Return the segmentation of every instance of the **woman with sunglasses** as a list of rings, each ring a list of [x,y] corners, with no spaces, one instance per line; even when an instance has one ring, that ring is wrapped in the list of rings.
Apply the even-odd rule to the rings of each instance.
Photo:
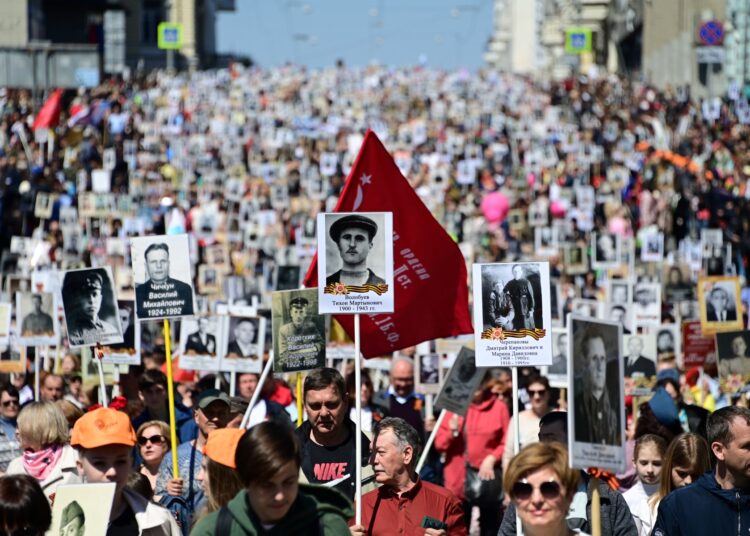
[[[568,466],[568,452],[562,445],[552,442],[531,444],[523,449],[511,461],[504,476],[504,488],[514,504],[522,525],[524,536],[566,536],[583,533],[570,529],[565,521],[573,498],[577,490],[580,478],[579,471]]]
[[[660,486],[658,492],[652,495],[649,501],[651,512],[650,526],[646,527],[649,531],[656,519],[660,501],[674,490],[691,484],[710,468],[710,458],[708,444],[702,436],[694,433],[684,433],[675,438],[669,446],[666,453]]]
[[[519,412],[520,448],[538,441],[539,424],[543,416],[551,411],[550,402],[550,386],[547,378],[539,375],[532,375],[528,381],[526,389],[529,399],[529,408]],[[515,426],[510,426],[506,440],[506,447],[503,456],[503,468],[506,468],[515,454],[514,445]]]
[[[138,447],[142,462],[137,470],[148,478],[153,491],[155,490],[160,464],[170,449],[169,439],[170,435],[170,430],[168,425],[162,421],[152,420],[139,425],[136,435],[138,443]]]

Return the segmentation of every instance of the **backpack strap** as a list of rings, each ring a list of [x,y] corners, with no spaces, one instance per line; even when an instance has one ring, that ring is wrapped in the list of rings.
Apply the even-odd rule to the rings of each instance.
[[[233,521],[231,514],[228,509],[226,505],[219,509],[216,521],[215,530],[215,534],[220,535],[226,535],[230,534]]]

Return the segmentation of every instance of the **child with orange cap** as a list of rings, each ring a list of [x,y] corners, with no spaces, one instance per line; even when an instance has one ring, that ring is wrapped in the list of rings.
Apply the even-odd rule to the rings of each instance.
[[[108,534],[143,536],[180,536],[181,532],[176,522],[169,511],[149,501],[125,487],[133,466],[132,450],[136,442],[136,437],[129,418],[125,413],[109,408],[100,408],[86,414],[77,421],[72,432],[71,445],[78,450],[79,458],[77,463],[79,473],[86,483],[115,482],[116,488],[110,518]]]
[[[226,504],[244,488],[236,469],[235,455],[238,443],[246,431],[245,429],[231,428],[210,431],[206,444],[203,449],[203,456],[200,470],[196,478],[201,483],[207,502],[197,519],[219,509]]]

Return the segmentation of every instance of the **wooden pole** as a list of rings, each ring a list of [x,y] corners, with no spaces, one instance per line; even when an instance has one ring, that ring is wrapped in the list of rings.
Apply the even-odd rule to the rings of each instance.
[[[589,484],[592,488],[591,493],[592,500],[591,513],[591,524],[592,536],[602,536],[601,525],[601,502],[599,488],[599,479],[593,476]]]
[[[173,467],[173,479],[179,479],[179,473],[177,449],[178,445],[177,438],[174,389],[173,372],[171,350],[171,337],[169,319],[163,319],[163,333],[165,342],[166,354],[168,398],[169,408],[171,450]]]

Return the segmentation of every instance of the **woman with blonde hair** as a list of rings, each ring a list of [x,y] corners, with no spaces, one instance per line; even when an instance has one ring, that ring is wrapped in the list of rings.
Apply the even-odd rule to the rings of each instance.
[[[156,488],[156,483],[161,462],[170,450],[170,429],[168,425],[162,421],[156,420],[153,420],[142,423],[137,429],[136,434],[138,449],[142,462],[138,467],[137,471],[147,477],[150,483],[153,492]]]
[[[17,437],[23,451],[22,456],[10,462],[6,474],[27,474],[37,480],[50,504],[59,485],[81,482],[77,469],[78,456],[75,450],[68,445],[69,435],[69,425],[61,409],[52,402],[32,402],[19,413]]]
[[[567,536],[584,533],[570,529],[565,521],[579,483],[580,471],[569,467],[567,450],[561,445],[554,442],[548,443],[534,443],[522,449],[510,462],[504,475],[503,488],[514,504],[522,525],[524,536]]]

